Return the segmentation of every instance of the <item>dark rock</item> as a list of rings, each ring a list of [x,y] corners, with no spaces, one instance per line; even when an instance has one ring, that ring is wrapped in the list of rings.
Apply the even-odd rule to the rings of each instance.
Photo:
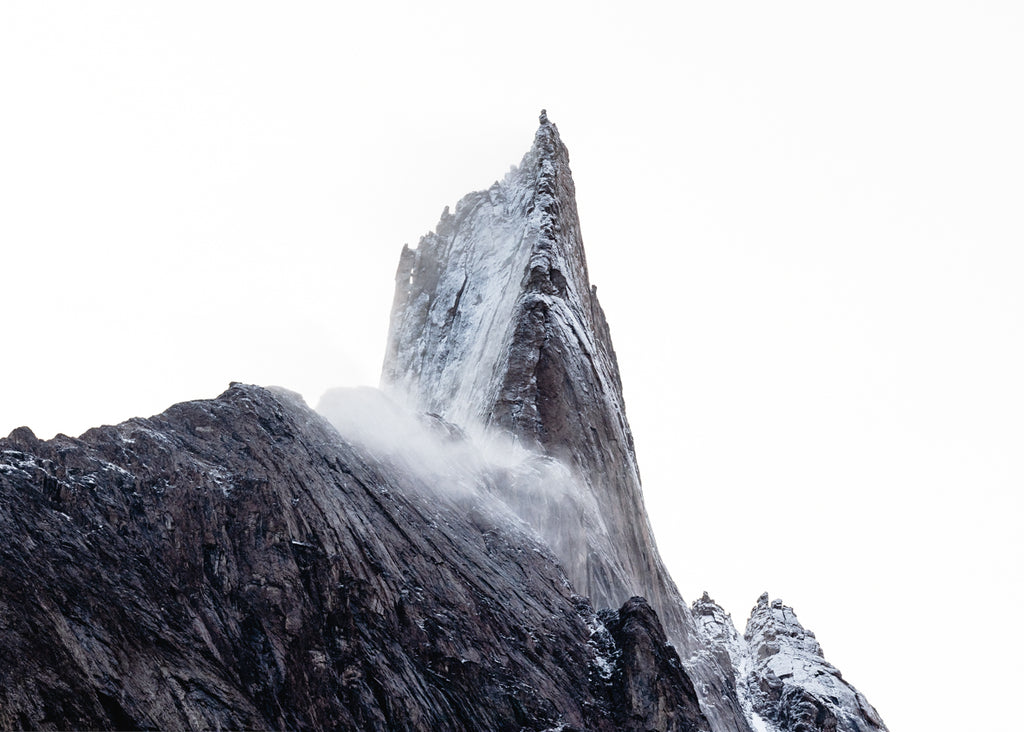
[[[634,597],[627,601],[618,612],[604,611],[601,616],[617,647],[619,655],[612,681],[613,710],[619,729],[644,730],[673,730],[684,731],[711,730],[708,722],[700,708],[696,692],[684,670],[675,649],[667,643],[664,632],[656,614],[642,597]]]
[[[288,394],[237,384],[216,400],[179,404],[159,416],[38,443],[33,451],[0,439],[0,530],[6,541],[0,552],[0,728],[224,728],[540,730],[559,726],[600,730],[617,729],[612,691],[599,678],[593,628],[600,624],[587,602],[576,595],[546,548],[520,529],[518,521],[484,496],[453,497],[350,446],[321,418]],[[652,698],[634,703],[673,710],[683,676],[624,633],[607,652],[647,671]],[[653,614],[644,617],[644,633],[661,633]]]

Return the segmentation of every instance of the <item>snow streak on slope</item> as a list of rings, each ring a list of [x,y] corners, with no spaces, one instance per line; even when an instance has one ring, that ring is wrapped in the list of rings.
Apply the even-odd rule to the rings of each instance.
[[[414,250],[402,249],[381,386],[406,400],[413,408],[435,413],[475,434],[499,432],[565,466],[568,489],[539,492],[511,482],[503,499],[551,545],[577,590],[589,596],[597,606],[615,607],[634,595],[644,595],[657,611],[672,642],[688,660],[698,648],[690,614],[659,557],[643,503],[639,475],[608,326],[588,276],[567,149],[544,113],[533,145],[520,164],[487,191],[467,195]],[[721,668],[703,668],[694,672],[715,729],[748,729]]]

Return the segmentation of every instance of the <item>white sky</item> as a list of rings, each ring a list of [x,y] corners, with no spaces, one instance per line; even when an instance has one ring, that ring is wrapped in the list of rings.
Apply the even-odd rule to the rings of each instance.
[[[707,589],[741,625],[763,589],[793,605],[844,675],[866,694],[893,730],[1006,729],[1021,685],[1022,512],[1024,413],[1024,7],[1015,2],[799,2],[612,3],[362,3],[358,11],[340,3],[0,3],[0,434],[27,423],[43,438],[160,411],[176,401],[216,396],[233,380],[294,387],[312,403],[331,385],[376,384],[399,249],[433,227],[443,207],[499,178],[527,149],[544,106],[570,148],[591,272],[612,326],[653,523],[666,559],[688,600]]]

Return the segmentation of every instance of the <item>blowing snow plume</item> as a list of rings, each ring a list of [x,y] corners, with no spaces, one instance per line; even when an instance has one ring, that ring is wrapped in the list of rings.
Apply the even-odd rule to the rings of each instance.
[[[444,494],[453,499],[490,510],[496,520],[514,521],[520,529],[533,532],[535,527],[558,521],[563,529],[543,539],[559,557],[574,549],[571,537],[607,531],[599,523],[601,514],[592,494],[565,462],[516,441],[510,434],[473,428],[466,431],[434,414],[413,412],[378,389],[360,387],[332,389],[323,395],[316,410],[330,421],[345,441],[358,446],[373,458],[398,467],[428,494]]]

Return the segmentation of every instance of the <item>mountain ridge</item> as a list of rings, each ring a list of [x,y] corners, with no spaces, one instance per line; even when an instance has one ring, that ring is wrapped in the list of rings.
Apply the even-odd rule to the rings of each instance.
[[[177,404],[163,414],[39,442],[25,428],[0,441],[0,499],[11,509],[0,514],[0,528],[10,540],[0,551],[0,728],[68,728],[549,729],[641,729],[645,723],[676,730],[708,729],[675,656],[658,657],[660,624],[639,598],[599,617],[570,585],[548,551],[483,493],[454,493],[345,441],[330,424],[290,393],[237,384],[216,399]],[[626,673],[651,695],[624,695],[609,679]]]

